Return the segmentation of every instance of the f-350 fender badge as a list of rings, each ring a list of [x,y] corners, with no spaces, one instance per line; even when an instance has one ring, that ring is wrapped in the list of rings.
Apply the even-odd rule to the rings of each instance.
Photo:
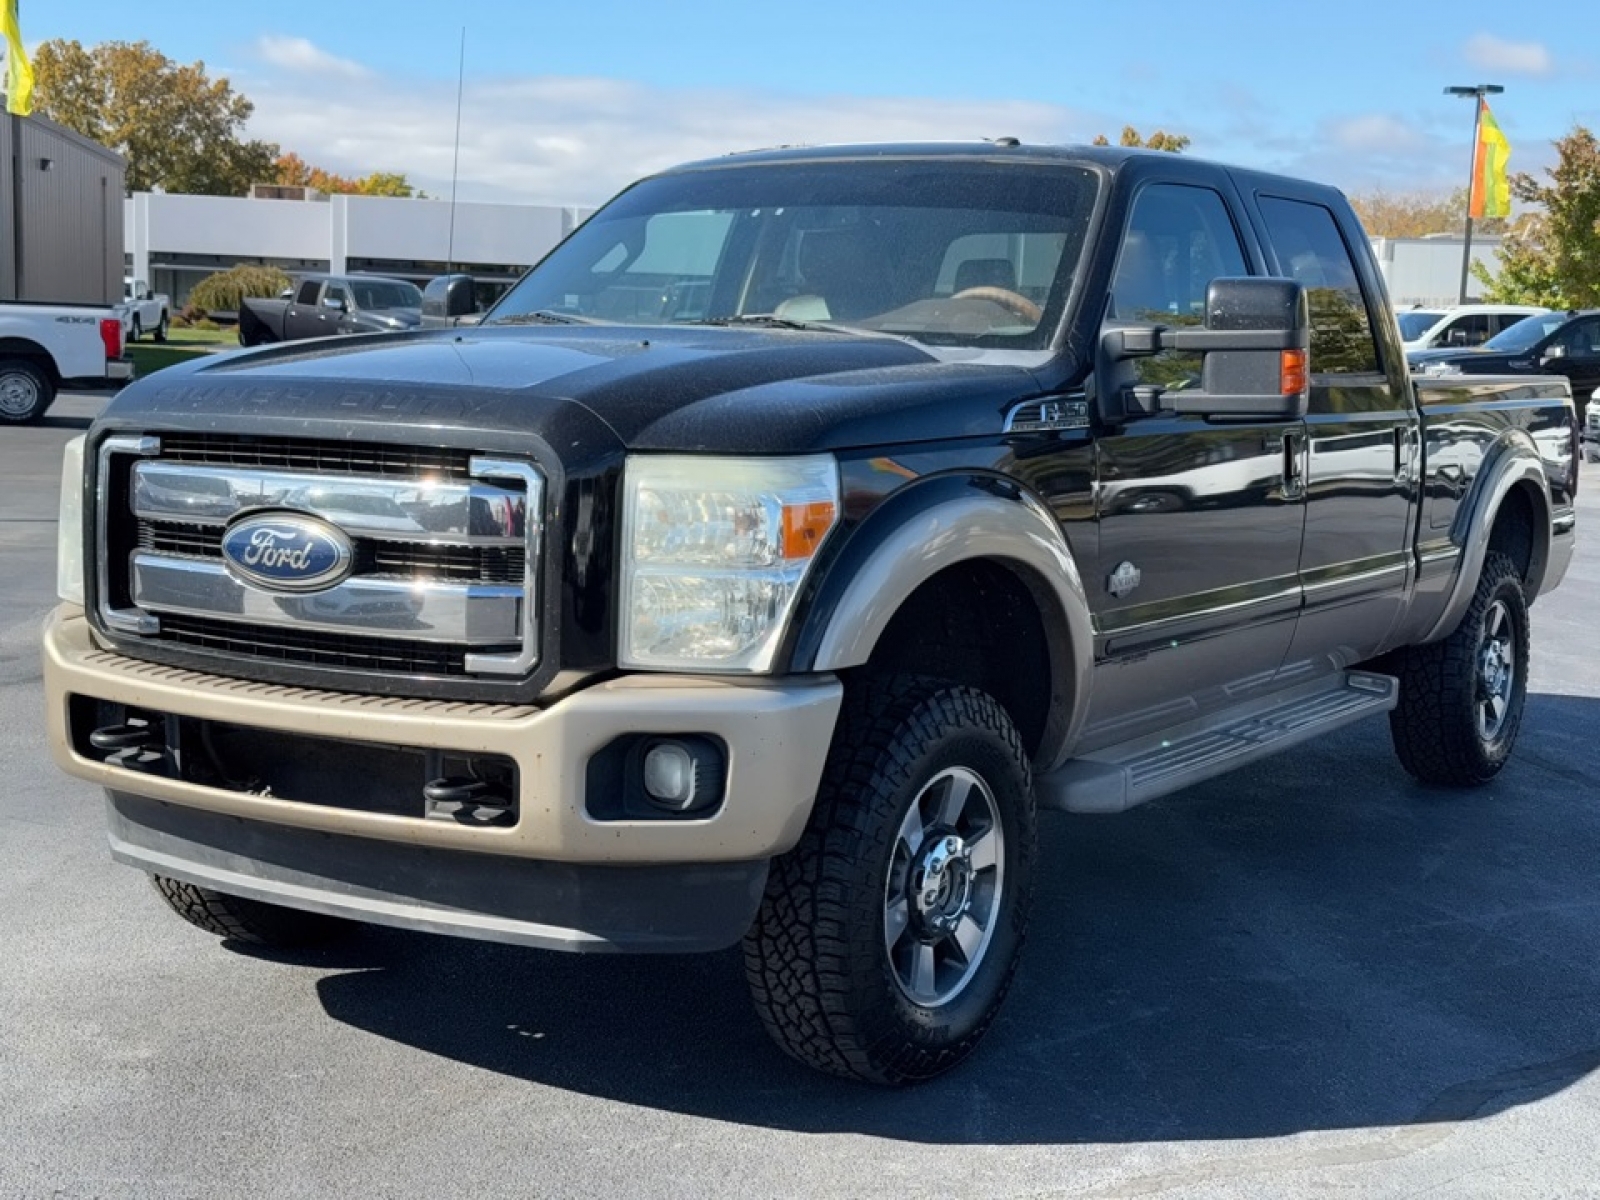
[[[1130,562],[1124,561],[1116,567],[1107,580],[1107,589],[1113,595],[1120,598],[1129,594],[1139,585],[1142,576],[1140,570]]]

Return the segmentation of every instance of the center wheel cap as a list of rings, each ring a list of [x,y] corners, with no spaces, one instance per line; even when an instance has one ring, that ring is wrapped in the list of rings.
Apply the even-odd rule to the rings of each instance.
[[[971,902],[972,884],[971,850],[959,836],[949,834],[931,840],[913,874],[914,903],[918,916],[930,932],[943,935],[954,929]]]

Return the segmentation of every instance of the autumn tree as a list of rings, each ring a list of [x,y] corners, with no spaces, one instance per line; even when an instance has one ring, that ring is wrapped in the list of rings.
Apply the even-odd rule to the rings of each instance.
[[[1188,136],[1168,133],[1158,130],[1144,139],[1132,125],[1125,125],[1121,133],[1118,144],[1124,147],[1139,148],[1180,153],[1192,143]],[[1111,144],[1104,134],[1094,137],[1093,144],[1103,146]]]
[[[1502,302],[1539,304],[1562,309],[1600,306],[1600,142],[1590,130],[1579,124],[1567,136],[1555,142],[1558,164],[1545,170],[1550,182],[1541,183],[1528,173],[1516,173],[1510,180],[1513,196],[1534,209],[1516,220],[1498,248],[1499,272],[1492,274],[1480,264],[1474,264],[1474,272],[1484,287],[1485,299]]]
[[[282,185],[307,186],[328,194],[355,194],[373,196],[406,197],[419,196],[403,174],[387,172],[374,172],[361,178],[349,178],[308,164],[295,153],[291,152],[278,156],[273,165],[273,173],[270,181]]]
[[[1439,234],[1458,234],[1463,231],[1467,210],[1467,190],[1464,186],[1451,193],[1427,192],[1391,192],[1381,189],[1350,195],[1349,200],[1369,237],[1413,238]],[[1475,219],[1474,233],[1493,236],[1503,233],[1508,223],[1502,219]]]
[[[243,129],[255,106],[245,97],[234,92],[227,78],[210,79],[202,62],[185,65],[174,62],[145,42],[106,42],[87,49],[75,40],[52,39],[41,44],[34,57],[36,112],[122,154],[127,161],[126,184],[130,191],[148,191],[158,187],[173,193],[240,195],[269,175],[277,146],[243,138]]]

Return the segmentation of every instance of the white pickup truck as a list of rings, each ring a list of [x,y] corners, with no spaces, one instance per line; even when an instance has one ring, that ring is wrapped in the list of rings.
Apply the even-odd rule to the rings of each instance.
[[[121,315],[113,308],[0,302],[0,424],[19,424],[41,418],[63,385],[88,388],[119,386],[133,377],[133,364],[123,357],[123,323]]]
[[[138,341],[144,332],[152,332],[156,341],[166,342],[169,325],[170,298],[165,294],[155,293],[145,280],[125,276],[124,285],[124,299],[116,308],[122,317],[125,340],[129,342]]]

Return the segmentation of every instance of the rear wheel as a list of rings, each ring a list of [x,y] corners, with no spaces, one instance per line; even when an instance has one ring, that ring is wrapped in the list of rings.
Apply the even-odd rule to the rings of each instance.
[[[798,846],[774,863],[758,919],[744,942],[746,972],[756,1006],[771,1037],[791,1056],[828,1073],[879,1083],[901,1084],[931,1077],[959,1063],[973,1050],[995,1016],[1012,979],[1027,924],[1034,856],[1035,819],[1028,759],[1014,726],[995,699],[973,688],[894,678],[866,686],[851,696],[840,721],[811,820]]]
[[[1511,754],[1520,726],[1525,701],[1529,648],[1529,617],[1521,577],[1510,557],[1495,552],[1487,557],[1471,602],[1457,629],[1442,641],[1410,649],[1400,658],[1400,701],[1389,717],[1395,749],[1405,769],[1424,782],[1462,786],[1486,782],[1499,772]]]
[[[189,923],[212,934],[235,941],[278,949],[295,949],[327,944],[349,933],[353,923],[338,918],[243,898],[167,877],[152,875],[150,880],[171,909]]]
[[[169,317],[167,312],[163,309],[154,337],[157,342],[166,342],[168,337],[169,325]]]
[[[142,324],[138,315],[134,315],[131,319],[129,337],[130,344],[139,340],[142,334]]]
[[[43,370],[30,361],[19,359],[0,361],[0,422],[19,424],[36,420],[43,415],[53,401],[55,394],[54,384]]]

